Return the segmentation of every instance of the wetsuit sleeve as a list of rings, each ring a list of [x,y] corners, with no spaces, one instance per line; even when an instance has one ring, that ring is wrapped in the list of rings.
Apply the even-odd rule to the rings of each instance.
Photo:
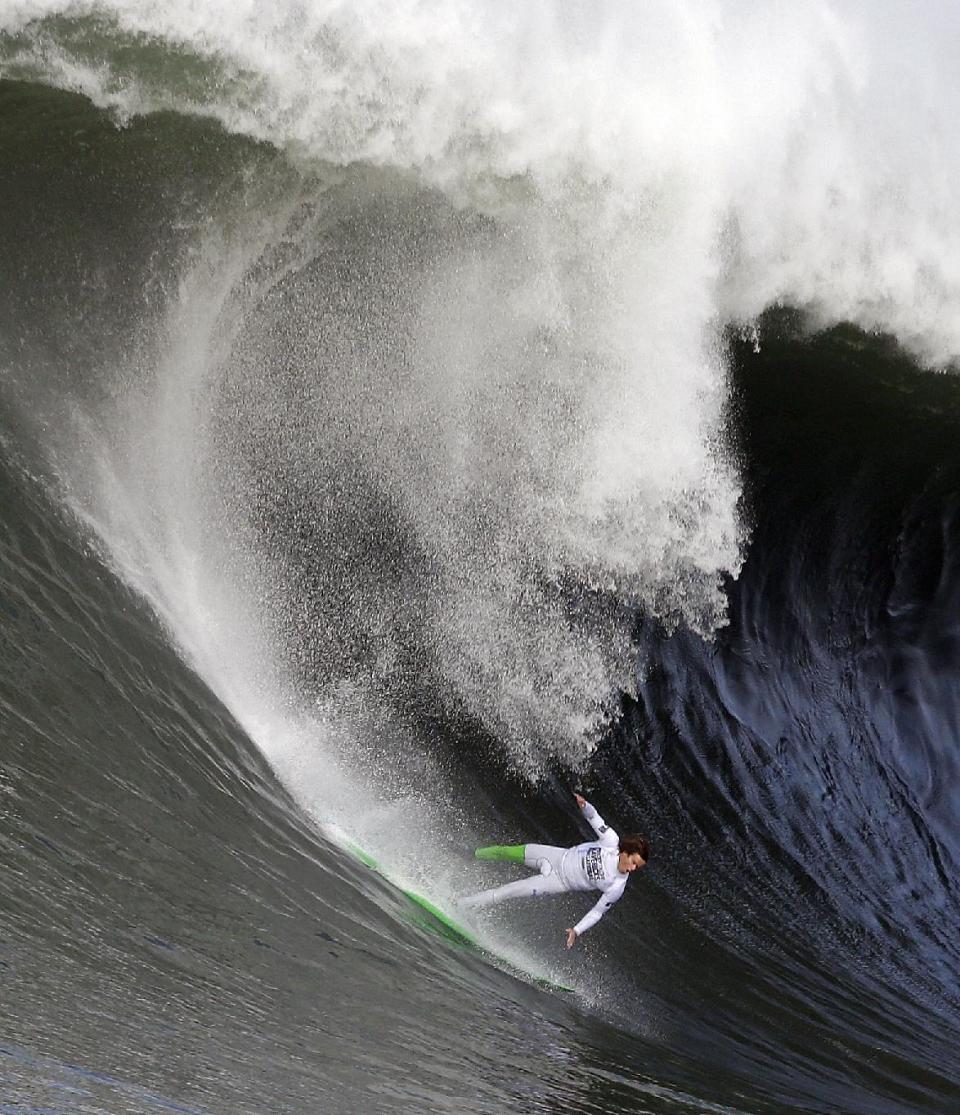
[[[573,928],[578,937],[595,925],[602,917],[619,899],[623,894],[628,876],[624,875],[621,879],[616,880],[601,896],[599,900]]]
[[[619,837],[615,830],[607,825],[591,804],[587,801],[582,810],[583,815],[598,836],[600,844],[605,847],[619,847]]]

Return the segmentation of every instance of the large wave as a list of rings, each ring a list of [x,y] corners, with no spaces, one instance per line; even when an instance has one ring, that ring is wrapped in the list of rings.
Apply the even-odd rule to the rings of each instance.
[[[30,3],[0,6],[0,110],[5,175],[0,176],[0,370],[5,442],[46,478],[112,566],[151,603],[179,648],[314,815],[349,813],[358,833],[412,877],[436,876],[454,844],[493,830],[555,831],[562,780],[573,771],[599,779],[619,817],[649,823],[664,854],[642,912],[618,917],[628,937],[582,961],[620,1024],[769,1082],[790,1096],[829,1094],[852,1111],[863,1106],[847,1070],[780,1056],[806,1025],[896,1102],[939,1102],[953,1071],[934,1064],[955,1003],[937,982],[955,977],[950,823],[936,778],[952,779],[950,656],[951,508],[943,446],[902,477],[896,467],[953,406],[869,334],[882,328],[927,366],[945,367],[957,353],[958,221],[950,203],[960,155],[954,123],[953,10],[929,5],[920,19],[893,6],[626,5],[586,11],[565,6],[295,5],[210,7]],[[757,318],[777,304],[797,305],[815,328],[846,320],[864,329],[845,344],[780,341]],[[840,448],[882,444],[895,462],[870,474]],[[892,1024],[904,1059],[870,1077],[883,1028]],[[546,779],[539,808],[508,789],[510,779]],[[910,419],[859,425],[874,398]],[[535,910],[510,915],[536,941]],[[643,987],[627,960],[644,940]],[[822,419],[851,397],[844,424]],[[784,469],[778,441],[803,458]]]
[[[216,118],[232,131],[269,141],[298,164],[302,177],[249,185],[207,209],[214,230],[197,236],[162,313],[138,341],[153,382],[97,428],[136,469],[99,461],[113,479],[91,484],[84,507],[130,560],[130,535],[186,533],[193,568],[152,574],[168,615],[188,596],[205,600],[202,634],[190,620],[174,623],[183,644],[235,643],[236,628],[268,630],[269,657],[308,659],[315,677],[377,691],[427,674],[444,702],[479,720],[532,773],[550,754],[575,763],[591,749],[635,671],[623,601],[707,634],[723,621],[722,577],[740,569],[739,483],[723,421],[726,387],[720,328],[781,299],[816,307],[823,316],[892,329],[930,359],[945,360],[958,349],[954,316],[956,223],[942,188],[959,153],[949,140],[950,68],[937,68],[940,17],[900,28],[895,14],[818,7],[757,15],[735,5],[618,7],[600,17],[544,5],[517,10],[410,5],[212,10],[132,5],[15,5],[4,15],[3,72],[78,90],[125,118],[164,109]],[[893,98],[898,75],[922,50],[929,81]],[[167,548],[155,538],[132,564],[155,566]],[[270,598],[274,618],[241,613],[251,597]],[[166,520],[149,495],[178,492]],[[918,112],[938,142],[917,139]]]

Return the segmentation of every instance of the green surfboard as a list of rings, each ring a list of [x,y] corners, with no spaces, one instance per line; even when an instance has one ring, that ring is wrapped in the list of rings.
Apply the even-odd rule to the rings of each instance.
[[[336,823],[324,822],[319,827],[322,833],[336,845],[382,877],[393,887],[404,895],[416,912],[415,921],[421,928],[441,936],[456,945],[465,946],[485,957],[497,967],[522,980],[555,992],[574,993],[574,988],[524,970],[479,943],[475,935],[457,922],[428,898],[398,883],[373,857],[357,844]]]

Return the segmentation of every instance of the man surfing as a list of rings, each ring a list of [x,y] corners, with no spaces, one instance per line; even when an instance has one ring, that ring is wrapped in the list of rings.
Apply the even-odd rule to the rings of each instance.
[[[598,840],[565,848],[535,844],[484,847],[476,850],[476,859],[517,862],[538,870],[540,874],[460,899],[459,904],[464,909],[473,910],[514,898],[531,897],[580,890],[601,890],[601,898],[574,927],[565,930],[567,950],[572,948],[578,937],[591,928],[622,895],[631,873],[645,866],[649,855],[649,844],[645,837],[632,835],[621,838],[601,818],[594,807],[578,793],[575,798],[585,818],[597,834]]]

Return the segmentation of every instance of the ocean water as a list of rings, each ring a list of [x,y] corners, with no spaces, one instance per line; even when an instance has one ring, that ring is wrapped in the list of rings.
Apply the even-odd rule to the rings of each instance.
[[[958,132],[957,17],[950,6],[677,4],[567,5],[46,3],[0,3],[0,1112],[47,1112],[951,1112],[960,1109],[960,753],[958,746],[960,471]],[[475,844],[584,839],[571,791],[584,791],[618,830],[648,833],[654,854],[617,907],[568,954],[562,933],[591,901],[583,895],[501,907],[482,917],[480,936],[514,965],[573,985],[575,995],[554,995],[433,934],[396,890],[328,845],[316,824],[334,819],[405,881],[441,901],[510,878],[510,867],[473,862]]]

